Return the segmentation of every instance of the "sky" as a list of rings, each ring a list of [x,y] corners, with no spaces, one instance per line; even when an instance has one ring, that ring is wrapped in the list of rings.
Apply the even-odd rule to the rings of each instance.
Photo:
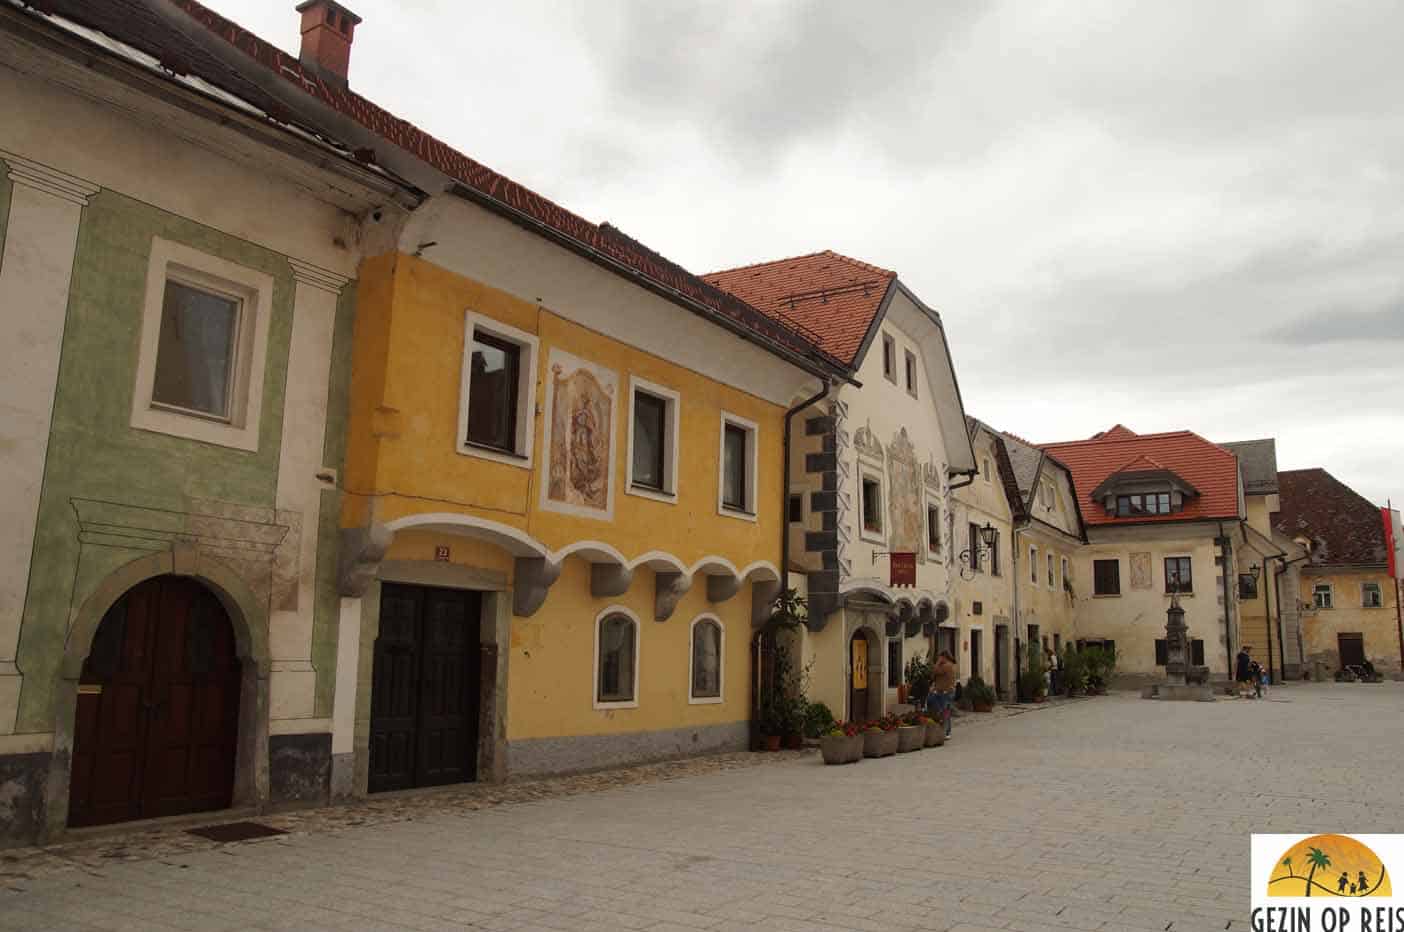
[[[1404,5],[1396,2],[1100,2],[717,2],[582,0],[351,0],[360,16],[350,67],[351,87],[501,172],[596,222],[608,221],[696,273],[829,248],[891,269],[944,319],[967,412],[1036,442],[1083,438],[1119,422],[1140,433],[1188,428],[1215,441],[1276,437],[1280,469],[1322,466],[1373,501],[1404,502],[1404,62]],[[216,9],[291,52],[300,44],[293,0],[205,0]]]

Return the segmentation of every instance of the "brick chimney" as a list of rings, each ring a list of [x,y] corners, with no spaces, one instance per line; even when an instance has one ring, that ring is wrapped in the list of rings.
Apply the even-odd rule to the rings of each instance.
[[[305,66],[309,66],[326,78],[344,84],[348,81],[349,58],[355,27],[361,22],[361,18],[333,0],[305,0],[295,8],[302,15],[300,61]]]

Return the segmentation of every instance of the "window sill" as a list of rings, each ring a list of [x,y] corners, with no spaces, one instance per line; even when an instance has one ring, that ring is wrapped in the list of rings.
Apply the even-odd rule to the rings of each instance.
[[[531,468],[531,460],[529,456],[503,450],[493,447],[468,441],[463,441],[458,445],[457,452],[463,455],[471,456],[520,468],[527,469]]]
[[[695,697],[689,696],[689,705],[701,705],[722,704],[724,700],[722,696],[712,697]]]
[[[602,701],[596,700],[594,703],[594,710],[605,711],[636,709],[640,706],[637,700],[623,701]]]
[[[1121,597],[1121,593],[1094,593],[1092,598],[1097,599],[1104,599],[1119,598]]]
[[[625,487],[625,492],[628,494],[669,504],[677,504],[678,498],[676,493],[672,493],[646,486],[637,485],[631,483]]]
[[[1177,593],[1166,592],[1162,594],[1167,598],[1177,594],[1182,598],[1193,598],[1195,593],[1191,591],[1187,592],[1182,591]]]
[[[721,504],[718,508],[718,514],[727,517],[757,523],[758,517],[755,512],[748,511]]]

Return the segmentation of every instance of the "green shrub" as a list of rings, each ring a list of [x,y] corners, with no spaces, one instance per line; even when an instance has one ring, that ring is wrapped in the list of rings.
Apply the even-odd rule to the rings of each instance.
[[[829,708],[823,702],[814,702],[808,704],[805,711],[803,731],[804,737],[815,738],[829,731],[834,725],[836,720]]]
[[[995,692],[979,675],[972,675],[967,682],[964,691],[964,696],[972,705],[992,705],[995,700]]]
[[[1033,699],[1046,695],[1046,682],[1043,671],[1027,670],[1019,676],[1021,694],[1026,698]]]

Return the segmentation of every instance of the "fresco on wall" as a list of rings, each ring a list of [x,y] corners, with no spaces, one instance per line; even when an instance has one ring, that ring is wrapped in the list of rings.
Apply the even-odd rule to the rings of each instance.
[[[548,408],[549,452],[545,497],[547,505],[605,513],[609,512],[613,445],[613,412],[617,383],[616,374],[554,349],[551,358]]]
[[[1151,554],[1147,552],[1137,553],[1132,552],[1129,557],[1130,579],[1130,587],[1134,590],[1148,590],[1152,588],[1151,567]]]
[[[888,471],[889,549],[898,552],[914,552],[919,563],[926,563],[922,474],[914,449],[905,429],[901,428],[889,445],[887,463]]]

